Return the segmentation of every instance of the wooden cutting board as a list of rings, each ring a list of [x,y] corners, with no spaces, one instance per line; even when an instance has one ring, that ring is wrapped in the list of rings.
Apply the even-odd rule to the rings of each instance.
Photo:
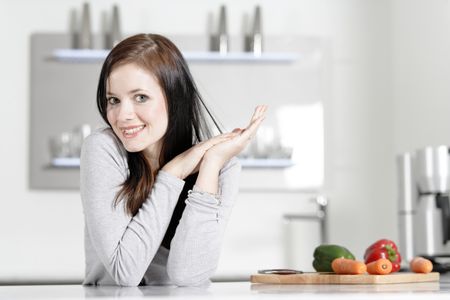
[[[439,281],[440,274],[436,272],[425,274],[400,272],[386,275],[372,275],[368,274],[358,275],[340,275],[332,273],[313,273],[294,274],[290,275],[266,274],[256,274],[251,276],[251,282],[254,283],[281,284],[383,284],[404,283],[427,282]]]

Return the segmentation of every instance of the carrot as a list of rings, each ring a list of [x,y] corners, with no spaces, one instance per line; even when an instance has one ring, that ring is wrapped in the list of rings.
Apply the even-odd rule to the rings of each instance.
[[[387,259],[381,258],[377,260],[367,264],[367,271],[369,274],[373,274],[382,275],[389,274],[392,270],[392,262]]]
[[[366,266],[363,262],[357,261],[350,259],[341,258],[337,258],[332,261],[332,268],[335,273],[340,274],[362,274],[366,272]]]
[[[432,271],[433,267],[433,265],[431,261],[422,257],[415,257],[411,260],[410,264],[410,268],[413,272],[418,273],[429,273]]]

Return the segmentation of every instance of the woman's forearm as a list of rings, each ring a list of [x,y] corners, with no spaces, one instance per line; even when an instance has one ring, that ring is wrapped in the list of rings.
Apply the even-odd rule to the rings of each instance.
[[[207,193],[203,193],[197,190],[190,193],[186,202],[186,207],[183,214],[171,243],[171,247],[167,265],[167,272],[169,277],[174,284],[181,286],[201,285],[208,281],[215,271],[217,267],[220,255],[221,246],[226,225],[230,215],[232,207],[237,197],[239,182],[240,165],[237,159],[233,159],[221,169],[219,179],[220,198],[213,197]],[[205,176],[214,170],[213,166],[204,164],[205,172],[199,172]],[[201,178],[199,184],[203,184]]]
[[[221,164],[216,162],[212,160],[208,160],[205,156],[199,168],[199,173],[195,185],[198,190],[212,194],[218,194],[218,188],[219,174],[222,167]]]

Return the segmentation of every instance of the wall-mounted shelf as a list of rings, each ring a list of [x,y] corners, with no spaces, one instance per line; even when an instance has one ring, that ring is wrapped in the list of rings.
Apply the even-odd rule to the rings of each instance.
[[[51,168],[79,168],[80,166],[80,158],[76,157],[72,157],[70,158],[55,158],[51,160],[50,165]]]
[[[294,162],[290,159],[268,159],[246,158],[240,158],[239,160],[243,168],[285,168],[294,166]],[[79,168],[80,164],[80,158],[76,157],[71,158],[55,158],[51,161],[50,166],[52,168]]]
[[[218,52],[183,52],[183,55],[187,61],[199,63],[214,62],[254,63],[293,63],[299,59],[299,55],[297,53],[289,52],[268,52],[258,55],[248,52],[231,52],[226,54],[222,54]],[[56,49],[51,53],[51,58],[57,61],[73,63],[90,63],[103,62],[110,51],[109,49]]]
[[[273,158],[264,159],[256,158],[240,158],[239,160],[243,168],[285,168],[294,166],[295,164],[291,159]]]

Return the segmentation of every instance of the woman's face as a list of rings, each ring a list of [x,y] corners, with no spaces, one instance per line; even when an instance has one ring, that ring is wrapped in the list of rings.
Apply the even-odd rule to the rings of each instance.
[[[162,143],[162,138],[167,130],[168,120],[167,103],[163,92],[159,84],[153,74],[133,63],[119,65],[113,69],[107,81],[107,118],[113,130],[123,144],[126,150],[130,152],[136,152],[143,151],[152,158],[158,159]]]

